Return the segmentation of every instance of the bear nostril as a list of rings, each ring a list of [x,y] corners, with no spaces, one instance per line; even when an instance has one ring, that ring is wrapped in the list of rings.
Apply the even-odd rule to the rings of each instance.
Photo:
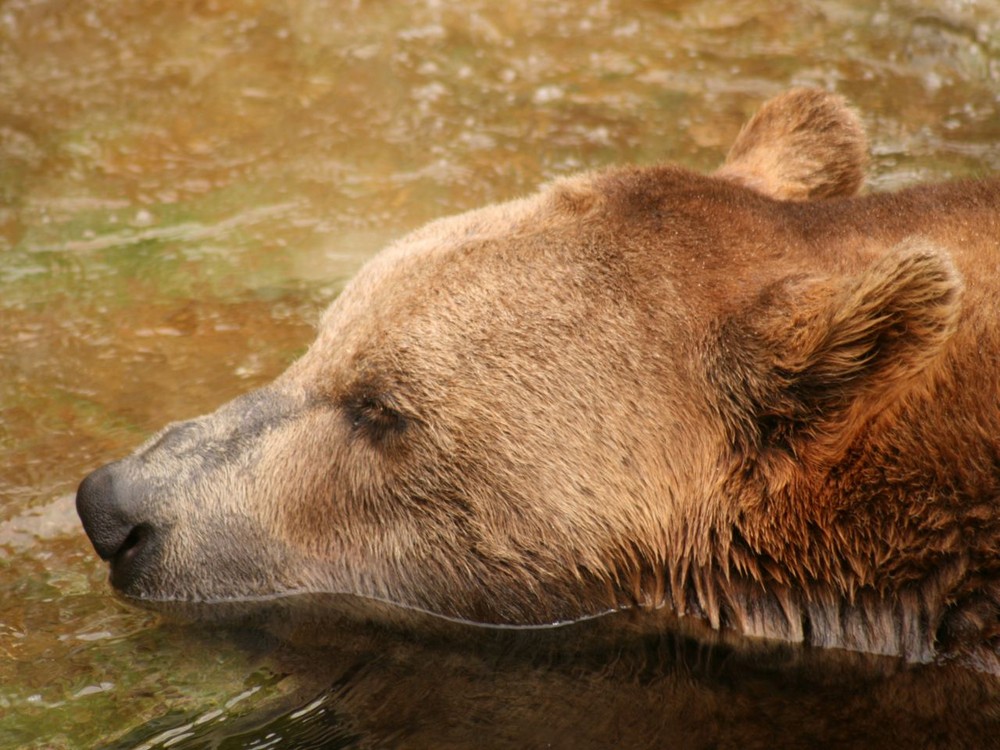
[[[114,554],[114,563],[121,563],[125,562],[133,557],[137,554],[151,534],[151,528],[146,524],[140,524],[133,528]]]
[[[114,463],[94,471],[83,479],[78,489],[76,499],[76,508],[86,532],[99,556],[104,560],[109,560],[129,548],[133,548],[148,535],[148,527],[137,524],[128,517],[114,486]]]

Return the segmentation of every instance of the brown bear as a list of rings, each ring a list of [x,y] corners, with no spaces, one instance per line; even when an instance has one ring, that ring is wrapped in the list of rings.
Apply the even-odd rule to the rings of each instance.
[[[723,167],[709,177],[675,166],[613,168],[560,180],[533,196],[433,222],[390,246],[367,264],[326,312],[313,347],[271,385],[227,404],[211,415],[170,426],[130,456],[88,475],[76,496],[83,525],[121,593],[139,599],[223,600],[308,591],[348,592],[475,622],[531,625],[571,620],[625,607],[662,607],[736,633],[927,659],[971,644],[995,654],[1000,624],[1000,180],[963,181],[858,197],[868,148],[858,119],[836,95],[800,88],[773,99],[743,128]]]

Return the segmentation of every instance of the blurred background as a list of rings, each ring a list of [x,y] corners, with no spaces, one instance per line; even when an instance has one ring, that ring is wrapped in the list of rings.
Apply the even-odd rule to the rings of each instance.
[[[719,165],[740,126],[763,100],[795,84],[840,91],[859,109],[872,140],[873,160],[867,189],[888,190],[919,182],[1000,172],[1000,5],[986,0],[507,0],[304,0],[300,3],[259,0],[0,0],[0,748],[99,747],[158,717],[184,713],[217,719],[282,691],[281,681],[224,639],[194,647],[110,595],[105,570],[78,527],[71,497],[84,473],[127,452],[167,422],[197,415],[271,379],[308,346],[318,314],[362,263],[387,242],[432,218],[527,193],[556,176],[615,163],[673,161],[704,171]],[[168,746],[171,734],[146,746]]]

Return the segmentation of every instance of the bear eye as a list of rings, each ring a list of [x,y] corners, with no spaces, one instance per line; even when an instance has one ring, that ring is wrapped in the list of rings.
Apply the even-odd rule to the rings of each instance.
[[[345,402],[345,409],[346,415],[350,422],[352,430],[363,433],[374,439],[383,439],[403,432],[406,428],[408,423],[407,419],[399,410],[388,396],[381,394],[379,395],[364,395],[355,397]]]

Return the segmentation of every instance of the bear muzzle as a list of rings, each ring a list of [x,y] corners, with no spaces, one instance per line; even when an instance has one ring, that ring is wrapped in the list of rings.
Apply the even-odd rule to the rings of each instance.
[[[130,493],[123,490],[123,478],[118,470],[119,461],[102,467],[87,475],[79,486],[76,497],[76,508],[86,533],[99,556],[110,563],[112,585],[119,590],[128,590],[158,546],[159,535],[152,523],[142,517],[138,508],[129,503]]]
[[[287,561],[288,547],[260,508],[265,503],[291,496],[287,484],[274,484],[271,473],[260,470],[271,440],[285,430],[295,431],[298,418],[312,409],[328,408],[309,403],[302,392],[271,387],[247,393],[208,415],[169,425],[128,456],[95,470],[81,481],[76,498],[76,508],[84,529],[98,555],[110,565],[110,583],[121,594],[131,599],[150,601],[181,600],[215,600],[277,594],[299,586],[299,580],[288,581],[287,570],[301,570],[305,563],[293,565]],[[287,456],[277,456],[278,463],[289,460]]]

